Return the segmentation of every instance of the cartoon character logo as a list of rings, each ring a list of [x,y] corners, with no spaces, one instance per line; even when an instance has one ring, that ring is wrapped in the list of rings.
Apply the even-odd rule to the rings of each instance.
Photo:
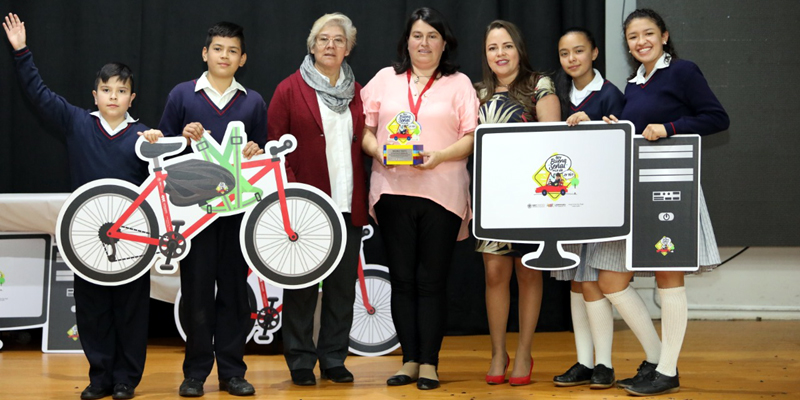
[[[554,154],[549,157],[532,178],[538,186],[535,192],[544,196],[550,196],[554,201],[565,195],[576,188],[579,182],[577,173],[572,168],[572,161],[568,156],[561,154]]]
[[[415,117],[413,113],[405,111],[398,114],[385,128],[390,132],[389,139],[403,144],[411,140],[419,140],[419,136],[421,132],[421,127],[419,123],[415,121]]]
[[[78,329],[77,325],[72,325],[74,326],[67,331],[68,337],[74,341],[75,341],[79,340],[79,336]]]
[[[669,253],[673,253],[675,248],[674,244],[669,237],[664,236],[655,244],[656,252],[661,253],[664,257]]]
[[[4,275],[2,271],[0,271],[0,288],[5,283],[5,279]]]
[[[219,183],[215,190],[219,193],[221,194],[225,194],[228,190],[228,187],[225,182],[219,182]]]

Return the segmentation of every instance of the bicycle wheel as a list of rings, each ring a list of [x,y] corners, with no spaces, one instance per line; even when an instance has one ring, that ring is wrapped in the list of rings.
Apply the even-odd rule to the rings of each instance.
[[[320,195],[317,189],[306,185],[294,184],[285,190],[289,220],[292,228],[298,235],[297,240],[291,241],[285,232],[278,193],[273,193],[258,203],[251,211],[242,227],[243,231],[242,247],[246,253],[245,257],[253,270],[267,281],[276,286],[292,289],[308,287],[317,284],[331,273],[338,263],[344,250],[344,236],[342,216],[331,203]]]
[[[349,348],[350,352],[363,356],[379,356],[388,354],[400,346],[391,314],[391,286],[388,272],[382,269],[365,268],[364,273],[366,288],[370,305],[376,310],[370,315],[364,305],[359,280],[355,281],[356,299],[354,305],[353,322],[351,326]]]
[[[145,273],[155,255],[156,246],[127,240],[109,238],[105,232],[122,216],[138,197],[137,193],[122,185],[108,184],[90,188],[69,199],[63,208],[63,213],[60,217],[57,235],[59,247],[69,266],[75,273],[87,280],[100,285],[111,286],[121,285],[132,281]],[[131,214],[121,228],[120,232],[146,236],[152,238],[158,238],[159,225],[151,207],[143,201]],[[114,249],[115,261],[108,260]]]

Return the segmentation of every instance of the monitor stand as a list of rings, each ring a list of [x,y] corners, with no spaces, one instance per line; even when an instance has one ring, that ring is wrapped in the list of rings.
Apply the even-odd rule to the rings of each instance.
[[[561,243],[556,241],[545,241],[540,244],[538,251],[525,254],[522,258],[522,264],[528,268],[540,270],[562,270],[577,267],[581,258],[577,255],[564,250]]]

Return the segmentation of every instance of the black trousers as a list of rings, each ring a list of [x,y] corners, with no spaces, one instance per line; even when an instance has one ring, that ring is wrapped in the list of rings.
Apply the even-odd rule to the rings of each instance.
[[[102,286],[93,284],[75,275],[74,288],[74,295],[76,306],[76,316],[80,341],[90,366],[89,373],[90,382],[93,386],[109,389],[120,383],[136,387],[141,380],[145,364],[147,345],[150,292],[150,275],[147,273],[135,281],[119,286]]]
[[[403,362],[414,361],[425,364],[438,365],[438,356],[447,322],[447,298],[446,294],[447,278],[458,233],[462,221],[458,216],[431,200],[418,197],[383,194],[375,207],[376,213],[388,258],[388,265],[392,288],[392,316],[403,351]]]
[[[210,373],[216,357],[219,379],[228,379],[234,377],[244,377],[247,367],[243,359],[247,335],[253,326],[247,295],[247,276],[248,268],[240,249],[239,232],[242,215],[221,217],[192,239],[190,251],[180,265],[181,290],[186,322],[184,328],[187,335],[185,357],[183,365],[184,377],[204,381]]]
[[[358,262],[361,248],[362,227],[352,225],[350,213],[343,213],[347,235],[344,254],[339,264],[331,274],[323,280],[320,329],[318,342],[315,348],[312,338],[314,313],[316,308],[319,289],[317,285],[302,289],[284,289],[283,294],[283,320],[282,327],[285,359],[290,370],[313,369],[318,359],[322,370],[343,365],[349,349],[349,335],[352,323]]]

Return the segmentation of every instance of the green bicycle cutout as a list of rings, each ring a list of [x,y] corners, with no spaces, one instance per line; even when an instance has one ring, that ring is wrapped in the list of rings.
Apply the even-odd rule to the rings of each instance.
[[[192,145],[193,153],[174,157],[165,162],[164,157],[181,153],[187,145],[184,138],[163,138],[152,144],[142,138],[136,143],[138,156],[150,163],[151,176],[139,187],[118,179],[103,179],[91,182],[77,189],[66,201],[59,214],[56,230],[57,243],[67,265],[77,274],[88,281],[105,286],[117,286],[133,281],[145,273],[154,263],[159,272],[169,274],[177,270],[173,262],[184,258],[191,248],[191,239],[218,217],[244,213],[240,233],[241,250],[252,271],[271,284],[283,288],[301,288],[317,284],[333,271],[344,253],[345,234],[343,218],[334,203],[325,193],[310,185],[287,182],[284,164],[286,154],[297,148],[296,138],[289,134],[266,144],[267,153],[248,160],[242,160],[241,149],[248,139],[242,122],[229,123],[221,146],[208,133]],[[275,180],[261,179],[271,172]]]

